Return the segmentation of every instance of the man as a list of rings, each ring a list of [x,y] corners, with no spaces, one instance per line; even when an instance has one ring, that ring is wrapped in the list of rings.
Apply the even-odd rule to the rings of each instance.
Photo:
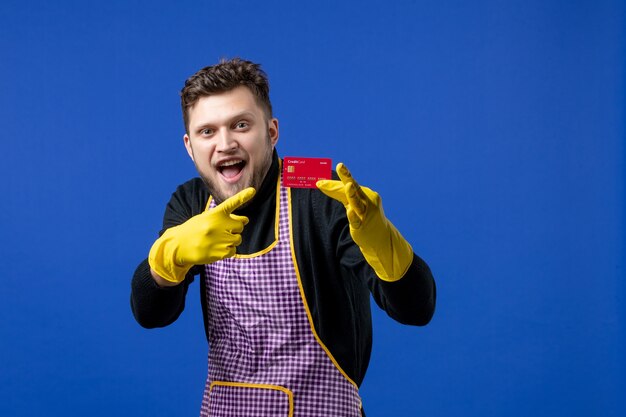
[[[281,182],[281,163],[275,150],[279,134],[278,120],[273,118],[267,79],[259,65],[235,58],[201,70],[187,80],[180,94],[185,125],[184,144],[200,176],[179,186],[166,206],[162,232],[133,276],[131,306],[136,319],[144,328],[162,327],[174,322],[183,310],[187,287],[199,274],[206,335],[209,343],[208,374],[201,410],[201,416],[364,416],[358,389],[368,367],[372,338],[369,295],[394,319],[404,324],[425,325],[431,320],[435,304],[435,284],[429,269],[384,215],[378,194],[358,184],[344,165],[339,164],[333,180],[318,181],[316,189],[285,188]]]

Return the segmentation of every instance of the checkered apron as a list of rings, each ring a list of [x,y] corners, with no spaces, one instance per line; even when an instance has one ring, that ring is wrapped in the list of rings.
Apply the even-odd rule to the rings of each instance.
[[[239,255],[206,266],[206,296],[209,342],[208,375],[201,408],[201,416],[222,417],[361,417],[360,406],[361,402],[356,385],[347,379],[317,340],[302,297],[290,242],[289,195],[287,189],[281,186],[278,220],[278,240],[270,250],[253,255]],[[210,207],[216,206],[212,200]]]

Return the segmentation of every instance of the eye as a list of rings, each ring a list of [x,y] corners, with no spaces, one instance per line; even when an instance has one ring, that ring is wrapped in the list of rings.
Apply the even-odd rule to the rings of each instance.
[[[248,122],[244,121],[240,121],[235,124],[235,128],[239,130],[243,130],[248,128],[249,126]]]
[[[204,136],[209,136],[214,133],[213,129],[209,128],[204,128],[199,131],[200,134]]]

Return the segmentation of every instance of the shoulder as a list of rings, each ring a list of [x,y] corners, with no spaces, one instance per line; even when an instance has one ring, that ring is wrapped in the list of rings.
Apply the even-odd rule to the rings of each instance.
[[[201,213],[205,209],[209,196],[209,192],[201,178],[195,177],[178,186],[176,190],[172,195],[172,200],[175,199],[186,206],[190,212],[191,216]]]
[[[207,189],[204,183],[199,177],[195,177],[178,186],[172,196],[176,196],[182,199],[187,200],[191,200],[196,199],[200,197],[208,198],[209,194]]]
[[[194,178],[178,186],[172,194],[170,199],[167,205],[164,217],[164,228],[170,227],[181,223],[191,217],[204,211],[209,195],[208,191],[201,178]]]

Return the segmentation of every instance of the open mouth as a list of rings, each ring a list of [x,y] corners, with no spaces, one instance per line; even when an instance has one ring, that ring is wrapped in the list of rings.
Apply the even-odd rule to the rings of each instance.
[[[217,168],[218,171],[224,179],[228,182],[233,182],[238,180],[242,171],[246,164],[246,162],[242,160],[230,160],[219,164]]]

